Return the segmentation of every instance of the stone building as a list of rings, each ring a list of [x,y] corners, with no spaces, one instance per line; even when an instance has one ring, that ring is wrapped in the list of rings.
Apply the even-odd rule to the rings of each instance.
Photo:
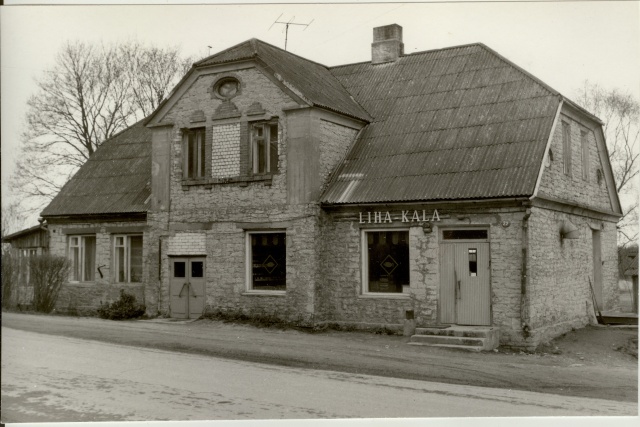
[[[197,62],[153,115],[105,143],[42,213],[48,224],[51,252],[70,255],[77,267],[58,305],[87,313],[125,287],[143,299],[150,313],[194,319],[206,313],[271,317],[302,325],[338,324],[351,327],[401,329],[409,317],[418,327],[458,325],[496,330],[503,345],[530,347],[575,327],[583,326],[594,319],[590,281],[600,308],[615,305],[616,266],[616,224],[621,214],[600,120],[534,77],[481,43],[404,55],[401,26],[375,27],[371,61],[330,68],[253,39]]]

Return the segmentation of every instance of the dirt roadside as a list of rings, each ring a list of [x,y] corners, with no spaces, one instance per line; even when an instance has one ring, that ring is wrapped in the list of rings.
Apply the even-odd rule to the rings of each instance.
[[[630,340],[638,338],[638,330],[606,327],[590,327],[570,333],[532,354],[509,351],[478,353],[408,345],[406,337],[354,332],[327,331],[315,333],[249,326],[210,320],[202,320],[190,323],[166,323],[154,321],[129,321],[117,322],[91,318],[34,315],[2,312],[2,326],[20,330],[128,345],[191,353],[263,363],[314,369],[319,369],[449,383],[523,390],[565,395],[634,402],[638,402],[638,359],[631,354]]]

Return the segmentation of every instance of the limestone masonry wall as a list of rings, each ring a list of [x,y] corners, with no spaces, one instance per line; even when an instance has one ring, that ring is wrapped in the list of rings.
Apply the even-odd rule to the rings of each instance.
[[[529,220],[530,240],[528,297],[529,301],[529,326],[531,330],[531,343],[543,342],[569,330],[573,327],[581,327],[595,320],[589,281],[594,282],[594,274],[592,226],[601,231],[602,252],[603,294],[604,308],[613,308],[617,303],[615,294],[617,269],[616,234],[615,223],[596,220],[581,216],[533,207]],[[559,229],[564,220],[569,220],[579,228],[580,235],[578,239],[560,239]]]
[[[327,120],[320,120],[320,133],[319,137],[320,151],[320,168],[321,182],[325,183],[323,190],[328,183],[328,177],[337,167],[346,155],[350,148],[351,148],[358,133],[358,129],[356,129],[331,122]]]
[[[50,254],[68,257],[68,235],[74,235],[85,234],[83,230],[88,234],[96,236],[95,281],[83,283],[68,282],[63,285],[56,306],[56,311],[70,314],[87,315],[95,314],[101,302],[111,302],[119,297],[120,289],[124,289],[126,292],[134,294],[139,302],[145,304],[145,286],[148,280],[148,268],[149,256],[147,247],[148,231],[131,233],[131,227],[140,228],[145,227],[146,223],[137,221],[80,223],[59,223],[49,220],[50,244]],[[112,255],[113,249],[113,238],[114,234],[143,234],[143,274],[141,283],[115,283],[113,268],[114,262]],[[103,278],[99,275],[98,266],[102,272]]]
[[[441,222],[434,222],[433,232],[427,233],[417,224],[393,224],[394,227],[409,228],[410,294],[388,295],[362,295],[362,259],[361,228],[374,229],[369,223],[363,226],[358,221],[359,211],[353,210],[328,213],[322,224],[323,245],[321,261],[322,282],[318,289],[322,319],[342,323],[360,325],[385,325],[391,327],[400,327],[405,317],[405,310],[414,310],[417,326],[438,325],[438,305],[440,285],[440,238],[442,227],[466,227],[473,225],[489,228],[491,259],[491,281],[492,323],[502,329],[504,339],[517,339],[520,335],[520,295],[522,260],[522,218],[524,213],[522,208],[467,209],[460,207],[449,209],[436,207],[442,215]],[[403,208],[398,206],[388,210],[399,211]],[[381,223],[377,228],[386,228]]]
[[[550,149],[552,153],[553,160],[549,162],[549,166],[544,168],[539,190],[539,195],[543,197],[548,196],[556,199],[588,206],[603,211],[612,212],[612,208],[604,176],[598,181],[598,171],[602,172],[603,168],[594,133],[590,130],[568,116],[561,114],[553,134]],[[564,170],[563,159],[565,155],[563,147],[563,121],[569,124],[571,132],[571,175],[565,175]],[[588,179],[583,179],[583,172],[581,131],[586,132],[589,149]]]

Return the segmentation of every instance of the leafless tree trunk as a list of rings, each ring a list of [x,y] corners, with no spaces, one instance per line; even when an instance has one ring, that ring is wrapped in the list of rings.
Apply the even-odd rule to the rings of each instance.
[[[110,46],[89,44],[79,41],[66,43],[56,58],[55,65],[36,81],[38,90],[29,100],[21,155],[17,162],[17,171],[13,178],[13,186],[21,199],[34,201],[32,210],[38,210],[51,200],[74,173],[94,152],[102,142],[148,115],[157,107],[182,75],[189,61],[181,58],[177,48],[149,48],[133,42]]]
[[[619,234],[619,242],[624,245],[638,240],[638,199],[636,182],[638,178],[640,159],[640,102],[631,95],[615,90],[606,90],[595,84],[585,82],[582,88],[578,90],[576,102],[603,120],[606,141],[618,193],[622,196],[623,208],[623,218],[618,222]]]

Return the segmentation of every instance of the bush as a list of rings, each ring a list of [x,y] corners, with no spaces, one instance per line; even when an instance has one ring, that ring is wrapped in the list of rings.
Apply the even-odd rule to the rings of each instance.
[[[110,304],[106,303],[100,305],[98,309],[98,315],[100,318],[112,320],[121,320],[138,318],[145,314],[147,308],[142,304],[138,304],[135,296],[124,291],[124,289],[121,289],[119,299]]]
[[[7,308],[12,307],[12,293],[17,280],[18,265],[16,256],[9,251],[3,251],[2,256],[1,267],[2,269],[0,273],[1,274],[2,296],[2,307]]]
[[[29,257],[30,281],[33,285],[34,299],[33,298],[34,309],[39,312],[50,313],[54,308],[61,288],[63,284],[67,280],[71,267],[71,261],[65,257],[45,254]]]

